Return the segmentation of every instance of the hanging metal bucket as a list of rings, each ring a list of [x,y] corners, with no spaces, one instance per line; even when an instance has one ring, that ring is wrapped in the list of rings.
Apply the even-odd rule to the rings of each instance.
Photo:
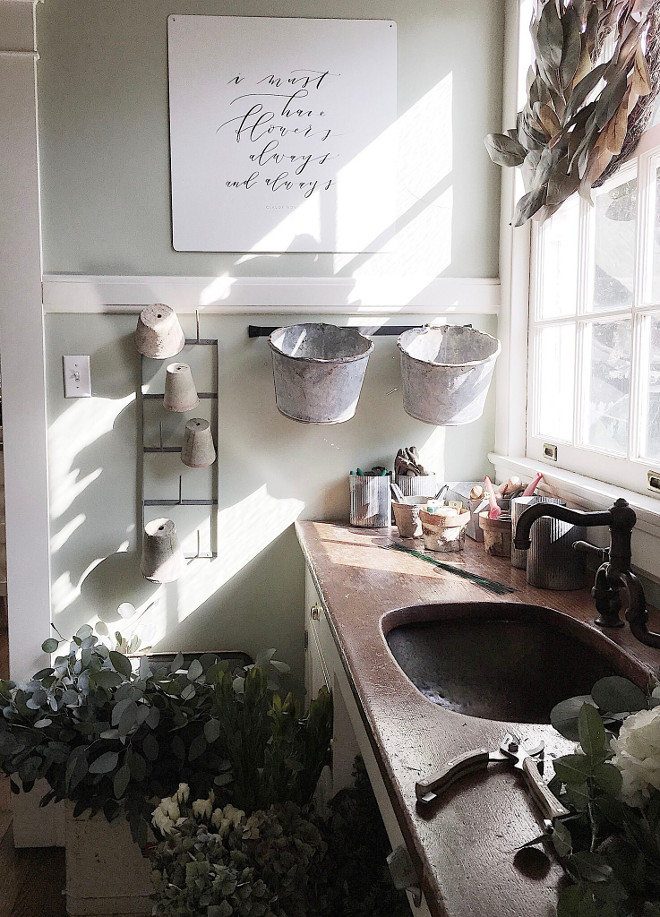
[[[495,362],[500,351],[500,342],[492,336],[469,327],[453,325],[427,326],[408,330],[399,337],[397,343],[400,351],[404,409],[410,416],[427,423],[437,425],[454,425],[472,422],[481,416],[491,380]]]
[[[369,356],[375,344],[354,328],[345,328],[323,323],[304,323],[276,329],[268,338],[272,353],[273,371],[277,408],[284,415],[299,422],[332,424],[346,421],[354,416],[364,377]]]

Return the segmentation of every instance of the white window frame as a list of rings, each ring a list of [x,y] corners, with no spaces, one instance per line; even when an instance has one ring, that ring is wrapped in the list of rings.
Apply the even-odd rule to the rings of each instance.
[[[530,295],[531,235],[529,224],[514,229],[511,224],[516,202],[524,192],[518,169],[502,169],[500,241],[500,273],[502,300],[498,330],[502,348],[496,372],[497,397],[496,410],[495,447],[489,458],[494,466],[497,479],[502,481],[513,474],[529,479],[538,469],[544,473],[542,487],[566,499],[571,505],[587,510],[608,508],[617,497],[626,498],[637,513],[637,524],[633,533],[633,566],[650,580],[660,584],[660,499],[652,494],[633,491],[622,485],[601,480],[593,466],[580,473],[557,468],[556,463],[543,456],[528,456],[526,446],[527,399],[525,382],[528,357],[528,326]],[[515,123],[516,112],[523,106],[525,97],[525,76],[533,55],[528,28],[531,15],[531,0],[505,0],[505,27],[503,117],[504,130]],[[595,530],[590,533],[590,539],[602,542],[605,533]]]
[[[650,300],[651,244],[653,234],[655,205],[655,172],[660,162],[660,126],[648,131],[634,156],[604,187],[616,186],[629,179],[637,178],[637,200],[635,234],[635,264],[632,305],[619,310],[600,310],[590,307],[593,296],[593,252],[595,217],[595,209],[580,198],[578,206],[578,231],[584,256],[578,267],[576,313],[551,319],[542,316],[543,235],[546,227],[535,224],[532,230],[532,258],[530,291],[528,391],[532,394],[539,367],[539,337],[542,330],[553,326],[572,325],[576,327],[575,397],[572,442],[566,442],[551,435],[539,433],[539,404],[536,398],[529,397],[526,455],[539,461],[545,457],[546,443],[558,448],[558,466],[642,493],[648,490],[648,473],[660,474],[660,462],[639,457],[644,423],[643,383],[646,320],[653,314],[660,315],[660,303]],[[586,382],[583,340],[593,322],[632,319],[632,368],[630,384],[630,411],[628,429],[627,456],[608,454],[594,447],[580,442],[584,421],[583,411],[586,405]]]

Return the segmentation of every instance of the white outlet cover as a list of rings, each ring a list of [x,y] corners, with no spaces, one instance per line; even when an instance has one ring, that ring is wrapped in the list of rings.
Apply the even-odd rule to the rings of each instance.
[[[64,391],[65,398],[70,398],[91,397],[91,378],[90,359],[89,355],[63,355]]]

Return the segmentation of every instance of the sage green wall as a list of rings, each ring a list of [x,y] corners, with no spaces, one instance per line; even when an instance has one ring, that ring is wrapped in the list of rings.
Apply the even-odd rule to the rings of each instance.
[[[261,275],[309,276],[351,273],[360,259],[339,270],[330,255],[285,254],[237,265],[240,255],[177,253],[171,249],[167,83],[166,19],[169,13],[393,19],[398,27],[399,116],[403,116],[426,98],[428,105],[417,118],[445,118],[439,130],[451,148],[447,151],[427,149],[425,171],[431,174],[439,158],[449,152],[451,170],[436,183],[422,184],[419,173],[406,178],[405,213],[400,215],[400,226],[410,226],[424,207],[446,207],[448,191],[452,196],[450,255],[442,265],[444,275],[458,277],[493,277],[498,275],[500,171],[487,158],[482,139],[488,131],[501,128],[503,0],[338,0],[330,6],[317,0],[284,0],[276,4],[262,0],[51,0],[38,7],[39,91],[43,201],[44,271],[90,274]],[[379,273],[389,262],[386,256],[369,259],[371,271]],[[448,94],[449,111],[432,93],[439,87]]]
[[[296,424],[280,416],[275,407],[269,349],[265,341],[247,339],[247,322],[274,325],[314,319],[314,315],[203,316],[203,336],[220,338],[218,477],[220,555],[215,561],[194,560],[182,581],[163,588],[146,584],[137,568],[139,525],[135,391],[139,384],[139,362],[132,343],[135,315],[47,315],[46,334],[49,409],[53,603],[54,621],[65,635],[99,616],[111,629],[134,630],[161,649],[240,648],[252,653],[270,646],[302,673],[303,565],[292,525],[295,518],[348,518],[348,469],[391,463],[399,446],[415,443],[436,472],[447,479],[480,478],[488,468],[486,454],[493,444],[493,393],[481,420],[466,427],[438,429],[417,422],[403,413],[395,338],[377,338],[356,417],[348,423],[328,428]],[[327,276],[434,270],[433,238],[408,239],[394,263],[384,255],[343,263],[331,255],[295,254],[247,259],[235,254],[175,253],[170,242],[166,21],[169,13],[308,16],[327,16],[327,7],[311,0],[288,0],[275,6],[262,0],[180,0],[50,0],[38,9],[40,135],[45,273],[217,276]],[[331,15],[348,18],[392,18],[398,23],[400,115],[415,111],[413,126],[425,117],[419,106],[442,86],[440,134],[445,137],[450,170],[418,197],[415,174],[406,189],[412,203],[400,220],[404,233],[419,217],[443,207],[450,218],[440,274],[457,277],[497,276],[499,172],[486,157],[482,137],[500,124],[503,11],[502,0],[336,0]],[[91,400],[64,401],[60,358],[67,353],[91,353],[94,396]],[[450,318],[496,334],[495,316],[454,316]],[[137,615],[123,623],[116,612],[121,601],[134,603]],[[436,317],[411,315],[405,321],[416,325]],[[336,315],[323,319],[345,324],[347,316]],[[192,335],[191,317],[184,316],[184,329]],[[432,163],[437,150],[423,150]]]
[[[292,526],[296,518],[348,519],[348,471],[380,464],[391,466],[398,447],[415,443],[427,465],[446,480],[479,479],[485,471],[485,454],[491,447],[494,399],[491,391],[482,421],[461,427],[438,428],[415,421],[403,412],[398,350],[395,337],[376,337],[355,418],[343,424],[328,426],[299,424],[280,415],[275,406],[270,351],[265,339],[248,339],[247,322],[271,324],[269,316],[202,316],[202,335],[220,340],[218,423],[219,558],[192,561],[181,581],[158,587],[140,577],[138,555],[140,518],[136,477],[138,454],[136,392],[140,383],[140,363],[133,341],[135,315],[49,315],[47,319],[50,462],[53,621],[65,636],[100,617],[112,629],[138,633],[143,641],[163,649],[240,648],[253,654],[271,646],[300,673],[302,668],[303,563]],[[61,356],[66,353],[90,353],[94,397],[69,401],[63,397]],[[147,487],[162,485],[163,496],[176,495],[177,474],[183,469],[177,456],[158,481],[148,474]],[[494,333],[495,317],[467,316],[479,329]],[[136,614],[125,622],[116,610],[125,601],[135,605]],[[196,477],[207,472],[190,470],[184,484],[184,495],[191,496]],[[194,317],[182,316],[186,335],[194,336]],[[184,521],[180,532],[185,538],[193,528]],[[281,315],[282,323],[293,323],[299,317]],[[328,321],[341,323],[346,317],[329,315]],[[203,495],[204,481],[195,494]]]

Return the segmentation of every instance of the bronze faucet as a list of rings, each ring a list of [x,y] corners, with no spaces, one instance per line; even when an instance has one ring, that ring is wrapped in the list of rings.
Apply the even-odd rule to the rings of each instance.
[[[514,542],[515,547],[520,550],[528,550],[531,544],[530,531],[532,525],[539,517],[548,516],[577,525],[588,526],[608,526],[610,531],[610,545],[608,549],[601,549],[585,542],[576,542],[573,548],[597,555],[603,561],[598,568],[592,593],[599,615],[595,622],[602,627],[622,627],[624,622],[618,617],[622,606],[621,591],[625,590],[628,596],[626,618],[634,636],[644,644],[660,648],[660,633],[649,631],[647,624],[648,615],[643,588],[637,577],[631,570],[631,534],[636,521],[636,514],[625,499],[619,498],[608,511],[584,512],[556,504],[536,503],[524,510],[517,521]]]

